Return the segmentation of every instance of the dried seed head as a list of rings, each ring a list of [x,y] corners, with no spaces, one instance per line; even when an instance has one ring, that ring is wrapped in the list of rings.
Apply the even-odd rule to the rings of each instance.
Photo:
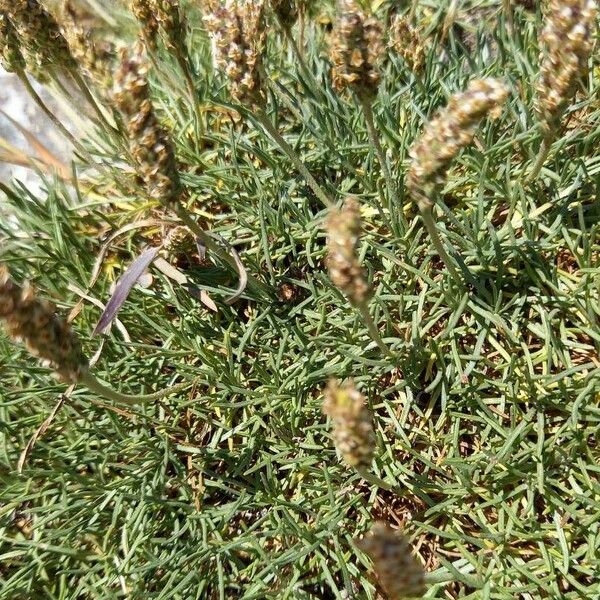
[[[57,372],[58,376],[65,382],[76,383],[88,369],[88,362],[83,354],[78,337],[64,319],[56,315],[55,308],[50,302],[37,298],[33,289],[28,285],[20,287],[12,280],[6,267],[0,265],[0,320],[4,321],[7,333],[15,341],[24,342],[29,352],[44,361]]]
[[[430,207],[432,203],[431,196],[436,187],[443,184],[448,167],[460,150],[472,142],[477,125],[487,114],[494,118],[499,116],[501,107],[508,95],[507,87],[496,79],[473,80],[465,92],[455,94],[444,109],[426,125],[424,131],[411,149],[410,154],[412,158],[407,184],[413,196],[421,208]]]
[[[159,30],[159,23],[156,14],[153,0],[131,0],[130,5],[130,10],[141,26],[140,36],[149,49],[155,50],[157,46],[157,41]]]
[[[355,0],[340,0],[339,4],[340,10],[339,20],[332,35],[332,41],[330,45],[330,59],[332,63],[332,80],[335,89],[340,92],[348,88],[354,91],[360,96],[368,98],[376,95],[380,79],[377,64],[384,52],[382,29],[378,21],[374,18],[367,18]]]
[[[97,39],[93,28],[86,25],[86,15],[70,0],[65,0],[62,6],[60,23],[62,32],[69,45],[73,56],[88,79],[96,85],[101,92],[107,92],[112,86],[112,79],[113,67],[116,57],[115,45],[107,40]]]
[[[296,0],[269,0],[270,6],[283,28],[291,29],[298,18],[299,12]]]
[[[157,50],[158,34],[162,32],[162,38],[166,47],[176,53],[178,60],[182,60],[186,53],[186,42],[187,32],[184,18],[181,13],[179,0],[131,0],[131,8],[132,12],[141,25],[140,37],[150,50]]]
[[[400,532],[391,528],[388,524],[381,522],[376,522],[368,534],[362,539],[356,542],[357,547],[368,555],[373,562],[374,569],[379,581],[389,600],[405,600],[409,598],[421,598],[425,592],[424,570],[418,560],[413,556],[409,542]]]
[[[545,135],[550,135],[552,131],[558,127],[558,122],[562,113],[573,96],[579,77],[586,72],[588,61],[594,42],[596,26],[597,0],[549,0],[547,5],[546,24],[540,40],[542,46],[540,76],[537,86],[537,97],[536,108],[540,118]]]
[[[0,0],[0,10],[7,13],[14,26],[19,41],[24,52],[28,69],[36,76],[44,77],[44,71],[50,66],[67,69],[76,69],[77,65],[54,17],[42,6],[38,0]]]
[[[406,63],[412,71],[417,72],[421,70],[425,62],[425,43],[418,30],[411,25],[409,17],[397,15],[392,22],[389,33],[389,45]]]
[[[348,198],[344,203],[341,209],[332,208],[329,213],[326,224],[328,253],[327,260],[327,265],[330,277],[335,286],[348,296],[353,305],[363,304],[369,297],[369,288],[365,280],[363,271],[357,257],[357,247],[360,239],[362,227],[359,204],[354,198]]]
[[[22,72],[25,68],[25,61],[16,32],[13,25],[6,12],[0,12],[0,60],[3,67],[7,72]]]
[[[129,139],[131,153],[135,161],[140,175],[143,179],[149,196],[168,205],[178,202],[181,192],[181,186],[172,141],[157,120],[150,97],[147,75],[148,68],[143,56],[142,48],[138,45],[130,55],[125,48],[121,52],[121,64],[115,76],[114,99],[117,107],[124,117]]]
[[[264,101],[261,71],[262,55],[266,37],[264,21],[264,0],[225,0],[225,2],[203,18],[210,34],[213,47],[213,54],[216,67],[225,73],[230,83],[230,93],[237,102],[249,105],[262,105]]]
[[[376,442],[373,426],[373,416],[366,404],[364,396],[357,391],[352,381],[347,382],[341,386],[333,379],[328,385],[325,392],[325,400],[323,404],[323,413],[331,418],[333,422],[333,435],[336,448],[348,465],[358,468],[368,468],[372,464]]]

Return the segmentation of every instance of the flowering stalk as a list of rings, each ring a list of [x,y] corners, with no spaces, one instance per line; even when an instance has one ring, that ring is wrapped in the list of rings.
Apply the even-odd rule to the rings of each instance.
[[[110,41],[97,39],[92,29],[85,24],[85,16],[71,0],[65,0],[62,5],[59,24],[63,35],[68,43],[71,52],[87,79],[91,81],[104,97],[111,89],[116,52],[114,44]]]
[[[367,405],[365,397],[358,391],[351,380],[341,385],[335,380],[331,380],[325,391],[325,397],[322,409],[324,414],[332,418],[334,444],[345,463],[356,470],[364,479],[386,490],[392,490],[391,486],[369,471],[373,460],[376,447],[376,438],[373,423],[373,414]]]
[[[53,75],[56,70],[68,73],[77,85],[100,119],[104,121],[105,117],[79,72],[77,63],[66,40],[61,31],[57,21],[42,5],[38,0],[0,0],[0,10],[7,14],[14,26],[26,60],[27,69],[37,79],[43,82],[48,79],[48,74]]]
[[[391,528],[386,522],[376,522],[366,536],[355,542],[356,546],[370,557],[379,582],[389,600],[405,600],[409,598],[421,598],[425,592],[425,572],[421,564],[413,554],[410,544],[403,534],[397,530]]]
[[[27,92],[36,104],[53,124],[70,143],[81,152],[86,152],[75,138],[44,102],[30,82],[25,71],[27,63],[23,53],[18,33],[6,11],[0,11],[0,61],[4,69],[8,72],[14,73],[20,80],[23,84]]]
[[[560,129],[560,119],[575,92],[578,79],[586,71],[595,36],[597,8],[595,0],[549,0],[547,7],[546,24],[540,38],[541,48],[541,60],[540,75],[537,87],[536,111],[538,116],[542,133],[542,141],[535,161],[525,181],[527,184],[537,177],[549,153],[553,139]]]
[[[41,360],[54,371],[61,381],[71,384],[83,384],[91,390],[117,403],[128,405],[159,400],[188,387],[188,382],[150,395],[126,395],[108,387],[96,379],[89,369],[89,362],[83,351],[78,337],[66,320],[57,315],[54,307],[50,302],[38,298],[32,287],[28,285],[21,287],[14,282],[5,266],[0,265],[0,318],[4,323],[8,336],[18,342],[23,342],[30,353]]]
[[[354,198],[347,198],[340,210],[335,207],[330,208],[329,215],[326,222],[328,254],[327,259],[327,265],[330,277],[335,286],[346,295],[352,305],[359,311],[372,338],[384,354],[388,355],[392,353],[382,339],[368,309],[370,290],[357,257],[357,247],[361,237],[362,225],[360,214],[360,206]]]
[[[426,125],[424,131],[412,147],[410,153],[412,160],[407,179],[408,188],[417,204],[426,227],[438,253],[455,279],[460,282],[458,274],[447,253],[437,231],[433,213],[434,199],[447,178],[445,173],[461,149],[472,143],[478,123],[488,114],[493,118],[499,116],[501,108],[508,94],[506,86],[494,79],[473,80],[465,92],[455,94],[444,109]]]
[[[159,201],[167,208],[173,211],[185,223],[207,248],[233,269],[238,272],[236,260],[225,251],[190,217],[182,203],[183,189],[179,176],[172,140],[157,119],[151,99],[147,74],[147,65],[143,58],[143,49],[139,44],[132,54],[125,49],[121,50],[121,65],[115,76],[114,101],[124,118],[130,146],[130,150],[138,171],[145,183],[147,193],[150,197]],[[256,291],[263,292],[263,285],[252,276],[248,276],[248,284]]]
[[[381,26],[375,18],[368,18],[355,0],[340,0],[340,16],[333,36],[329,54],[332,65],[332,80],[334,88],[340,93],[346,90],[354,92],[364,113],[369,137],[379,161],[389,193],[395,204],[398,204],[396,187],[375,125],[372,106],[377,93],[380,81],[380,75],[377,64],[384,52],[383,33]],[[392,209],[388,202],[387,209]]]
[[[204,20],[211,37],[215,66],[227,75],[231,97],[251,111],[253,115],[284,152],[303,176],[316,195],[325,206],[332,206],[333,202],[310,173],[297,153],[283,138],[272,123],[265,111],[264,74],[262,67],[262,58],[266,36],[264,17],[264,0],[227,0],[222,4],[216,7],[205,16]]]

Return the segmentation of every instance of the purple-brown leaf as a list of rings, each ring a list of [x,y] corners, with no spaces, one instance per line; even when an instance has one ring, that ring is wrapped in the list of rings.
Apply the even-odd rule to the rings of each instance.
[[[109,301],[94,330],[92,335],[102,334],[112,322],[127,299],[132,288],[147,269],[157,257],[161,249],[160,247],[146,248],[142,253],[128,268],[118,281],[112,296]]]

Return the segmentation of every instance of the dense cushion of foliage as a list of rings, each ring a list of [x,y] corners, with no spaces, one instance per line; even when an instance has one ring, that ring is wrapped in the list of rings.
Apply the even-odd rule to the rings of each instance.
[[[328,3],[316,3],[293,33],[310,71],[310,77],[271,18],[266,45],[267,116],[336,204],[353,194],[360,201],[364,230],[358,253],[373,293],[367,308],[390,354],[380,351],[361,315],[327,277],[325,224],[328,211],[251,109],[234,103],[224,79],[213,68],[210,44],[195,2],[183,3],[189,34],[185,44],[198,103],[192,108],[185,76],[172,48],[159,43],[149,75],[156,116],[174,142],[185,208],[200,224],[236,249],[248,272],[264,284],[267,294],[247,288],[238,303],[226,304],[238,277],[209,251],[205,258],[172,212],[146,194],[143,179],[135,174],[124,138],[99,121],[75,91],[76,112],[65,124],[86,130],[76,137],[85,147],[71,166],[53,172],[40,164],[41,192],[30,191],[17,181],[4,183],[0,211],[0,259],[18,280],[28,279],[71,318],[89,357],[100,351],[94,371],[99,378],[127,393],[153,392],[183,381],[194,385],[161,401],[122,408],[80,386],[69,390],[9,339],[0,337],[0,598],[154,598],[158,599],[225,598],[377,598],[377,583],[367,557],[352,544],[379,519],[404,529],[428,574],[427,598],[592,598],[600,594],[598,553],[600,380],[600,272],[599,217],[600,72],[597,67],[583,73],[538,179],[524,183],[541,140],[534,105],[542,13],[516,2],[511,26],[500,2],[471,0],[453,3],[417,2],[412,17],[424,41],[424,67],[413,73],[409,60],[392,51],[382,56],[374,116],[398,195],[387,209],[388,188],[357,97],[334,91],[325,48],[335,12]],[[453,278],[435,251],[406,185],[410,148],[429,119],[472,80],[486,77],[503,80],[509,95],[497,118],[484,123],[450,168],[433,215],[462,279]],[[329,379],[353,378],[374,414],[377,444],[371,472],[390,486],[384,490],[339,460],[321,403]],[[152,281],[134,288],[106,336],[90,336],[114,283],[144,248],[170,237],[161,257],[187,277],[193,291],[151,266]],[[129,12],[106,1],[102,34],[132,41],[136,25]],[[372,2],[382,23],[400,2]],[[217,311],[202,303],[193,289],[208,291]]]

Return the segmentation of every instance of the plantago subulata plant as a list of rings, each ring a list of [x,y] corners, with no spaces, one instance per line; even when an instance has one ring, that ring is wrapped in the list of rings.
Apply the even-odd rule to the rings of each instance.
[[[540,75],[536,88],[537,93],[536,108],[542,135],[542,140],[537,157],[526,180],[528,183],[536,178],[549,154],[553,140],[560,129],[560,121],[576,90],[577,83],[587,70],[588,62],[594,42],[596,28],[597,4],[596,0],[549,0],[546,5],[545,17],[545,26],[540,37],[541,53]]]
[[[376,127],[373,112],[373,102],[377,94],[381,78],[378,65],[385,51],[382,25],[373,17],[368,17],[361,9],[356,0],[340,0],[338,4],[339,8],[339,18],[333,33],[329,51],[329,55],[332,66],[332,80],[334,88],[340,93],[346,90],[353,92],[362,108],[365,117],[369,138],[379,160],[389,193],[399,209],[396,188]],[[388,203],[387,209],[391,209]]]
[[[413,553],[410,543],[400,531],[394,529],[384,522],[376,522],[368,533],[361,539],[355,542],[356,546],[370,557],[373,563],[373,568],[379,582],[389,600],[406,600],[410,598],[421,598],[426,590],[424,569]]]
[[[463,148],[471,143],[475,135],[476,129],[482,119],[488,115],[493,118],[499,116],[501,107],[509,94],[504,84],[494,79],[473,80],[466,91],[453,95],[447,106],[438,113],[425,127],[422,133],[410,150],[412,160],[407,179],[407,184],[414,200],[417,204],[426,227],[431,237],[436,250],[445,263],[452,276],[459,282],[459,276],[446,251],[437,231],[433,211],[435,199],[446,179],[446,173],[453,160]]]
[[[130,151],[149,197],[158,201],[178,216],[202,242],[207,248],[238,273],[240,265],[213,240],[211,236],[199,226],[186,210],[182,202],[183,190],[178,171],[173,144],[167,132],[158,121],[150,96],[149,82],[147,77],[148,65],[144,57],[143,47],[139,44],[132,53],[125,49],[121,49],[121,64],[115,75],[113,97],[117,107],[124,119],[129,141]],[[260,290],[262,286],[254,277],[243,274],[252,288]]]
[[[203,18],[211,36],[215,66],[224,72],[228,80],[230,94],[238,102],[252,112],[255,117],[290,159],[325,206],[333,205],[332,201],[307,169],[302,160],[276,129],[265,112],[266,102],[264,83],[264,71],[262,67],[263,55],[266,38],[264,0],[226,0]]]
[[[328,252],[327,263],[330,278],[336,287],[345,294],[350,302],[360,313],[369,331],[372,338],[385,354],[389,354],[390,350],[383,341],[371,316],[368,309],[368,302],[370,295],[370,290],[358,259],[358,247],[362,232],[362,222],[360,212],[360,206],[357,200],[349,197],[343,204],[341,208],[331,207],[326,221],[327,243]]]
[[[189,385],[184,384],[150,395],[126,395],[107,387],[96,379],[89,369],[89,362],[82,350],[79,338],[66,320],[58,315],[54,306],[48,301],[38,298],[34,289],[28,283],[22,287],[13,281],[6,267],[0,264],[0,319],[4,324],[7,333],[13,340],[24,343],[28,351],[34,356],[40,359],[55,372],[60,380],[69,384],[82,384],[92,391],[120,404],[131,404],[157,400],[172,394]]]

